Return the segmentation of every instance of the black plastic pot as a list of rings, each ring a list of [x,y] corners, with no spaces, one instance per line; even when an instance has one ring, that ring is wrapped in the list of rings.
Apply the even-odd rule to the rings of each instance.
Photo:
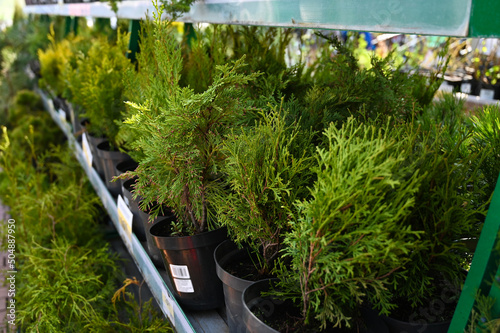
[[[119,175],[128,171],[133,171],[137,168],[138,164],[137,162],[130,158],[126,160],[119,163],[115,165],[115,171],[117,175]],[[119,182],[120,186],[124,187],[123,186],[126,181],[126,179],[120,179]]]
[[[254,314],[254,311],[268,318],[272,317],[275,313],[279,313],[279,309],[286,303],[270,296],[261,296],[262,293],[269,291],[272,285],[278,279],[266,279],[253,283],[245,289],[242,295],[243,309],[243,320],[246,327],[246,332],[253,333],[280,333],[266,324]],[[353,327],[352,332],[373,333],[389,333],[388,327],[382,319],[376,312],[370,309],[361,308],[361,318],[363,322],[363,327]],[[346,332],[346,330],[337,329],[340,332]],[[337,332],[336,328],[327,331],[332,331]]]
[[[227,322],[230,333],[244,333],[246,330],[243,320],[243,313],[242,292],[254,282],[252,281],[239,278],[227,272],[225,269],[227,265],[237,260],[246,255],[246,249],[239,249],[231,240],[226,240],[217,247],[214,252],[214,258],[216,265],[216,272],[223,285],[223,289],[226,308]]]
[[[129,159],[129,156],[123,152],[110,150],[109,141],[104,141],[97,145],[97,155],[101,161],[103,167],[104,175],[104,182],[106,186],[112,195],[116,196],[121,193],[121,185],[119,181],[111,182],[112,178],[119,175],[116,170],[115,165],[128,159]]]
[[[163,218],[170,218],[170,222],[174,217],[171,212],[164,212],[164,214],[151,221],[150,220],[150,214],[139,209],[140,220],[144,229],[147,246],[146,250],[150,258],[155,266],[159,267],[164,268],[164,265],[161,252],[156,245],[153,237],[149,231],[153,225],[157,223]],[[140,200],[136,200],[136,203],[139,207],[140,203]]]
[[[495,85],[494,90],[495,91],[494,98],[496,100],[500,100],[500,84],[496,86]]]
[[[132,229],[134,233],[141,242],[146,242],[146,237],[145,228],[142,220],[141,211],[138,205],[138,201],[134,200],[131,192],[133,189],[132,185],[133,185],[137,179],[133,178],[128,180],[124,181],[122,188],[122,192],[124,200],[127,204],[133,215]]]
[[[243,311],[243,321],[246,328],[245,332],[260,333],[278,333],[280,332],[270,327],[266,324],[253,313],[253,311],[257,310],[265,316],[268,317],[272,316],[276,307],[280,305],[282,302],[271,297],[262,297],[261,293],[269,290],[272,282],[271,278],[253,283],[245,289],[242,295]]]
[[[174,287],[172,291],[178,301],[183,307],[193,310],[207,310],[221,307],[224,303],[224,299],[221,281],[217,278],[213,254],[216,247],[227,238],[227,232],[226,228],[222,228],[196,235],[181,237],[173,237],[169,236],[170,228],[170,221],[160,221],[151,227],[149,232],[153,237],[156,245],[161,250],[162,256],[169,279]]]
[[[383,317],[383,319],[387,325],[390,333],[398,333],[402,332],[411,333],[444,333],[448,332],[451,321],[436,323],[427,323],[419,321],[414,323],[406,322],[402,321],[389,317]]]

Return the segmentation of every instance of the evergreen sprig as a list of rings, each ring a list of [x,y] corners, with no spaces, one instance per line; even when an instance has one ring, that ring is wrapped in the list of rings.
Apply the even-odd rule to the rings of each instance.
[[[157,215],[164,204],[172,209],[187,233],[200,233],[215,225],[214,213],[211,204],[211,193],[222,190],[219,171],[223,158],[219,151],[219,147],[227,133],[239,120],[247,105],[246,94],[243,87],[258,76],[258,74],[243,75],[240,70],[245,66],[243,59],[221,66],[217,66],[213,82],[206,91],[198,94],[188,87],[180,87],[179,82],[182,65],[182,58],[167,23],[161,21],[162,7],[157,10],[153,41],[147,43],[154,48],[150,51],[155,56],[153,65],[161,75],[147,76],[149,85],[145,86],[144,96],[149,96],[143,104],[128,103],[135,109],[135,113],[124,122],[140,135],[131,147],[141,151],[145,156],[135,171],[128,174],[139,177],[134,194],[143,198],[142,207],[158,204],[152,215]]]
[[[317,148],[317,165],[313,168],[318,178],[311,190],[312,198],[297,203],[298,219],[292,222],[292,231],[286,236],[284,253],[291,259],[291,268],[282,270],[281,278],[282,296],[289,297],[296,301],[302,312],[305,325],[318,325],[324,329],[327,325],[340,326],[350,326],[352,317],[360,304],[367,300],[383,313],[387,313],[394,307],[391,302],[391,294],[387,288],[392,275],[406,276],[403,269],[409,260],[409,254],[421,246],[418,239],[421,232],[415,231],[409,226],[402,227],[400,221],[410,213],[415,203],[415,196],[419,189],[423,174],[415,171],[415,165],[406,163],[407,149],[414,137],[404,135],[400,128],[391,133],[389,122],[381,128],[349,118],[339,130],[333,123],[325,132],[328,143],[326,148]]]
[[[313,176],[311,171],[313,146],[311,142],[312,136],[310,132],[302,131],[297,123],[286,125],[284,105],[269,106],[269,110],[263,110],[261,119],[255,127],[243,131],[239,134],[233,133],[225,140],[221,151],[226,158],[222,171],[232,191],[228,193],[223,192],[214,204],[217,208],[219,221],[228,227],[228,232],[236,242],[250,244],[254,253],[262,256],[257,269],[261,275],[269,275],[282,247],[283,238],[289,228],[289,223],[295,214],[293,203],[308,196],[309,192],[307,187],[312,184]]]
[[[123,143],[117,140],[119,125],[123,118],[125,110],[124,100],[126,100],[125,94],[124,73],[132,67],[130,60],[126,57],[129,35],[128,33],[118,33],[116,44],[111,44],[105,37],[98,38],[92,45],[87,55],[81,55],[77,61],[77,68],[69,72],[72,91],[71,92],[73,102],[83,107],[84,111],[83,116],[87,117],[90,121],[88,130],[95,136],[106,136],[115,149]]]

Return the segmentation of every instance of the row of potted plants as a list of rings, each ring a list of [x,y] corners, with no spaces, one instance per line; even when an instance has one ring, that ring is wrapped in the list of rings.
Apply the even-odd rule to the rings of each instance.
[[[442,121],[442,126],[423,126],[433,117],[431,99],[440,83],[436,76],[426,77],[393,70],[390,59],[373,59],[371,69],[361,69],[348,47],[325,35],[324,56],[308,69],[298,66],[289,69],[283,60],[287,41],[286,33],[274,43],[262,40],[273,47],[259,47],[258,39],[244,33],[238,35],[230,28],[214,28],[210,44],[201,32],[195,46],[181,48],[169,21],[161,21],[162,7],[157,7],[156,20],[143,22],[137,68],[122,60],[107,68],[104,54],[87,51],[69,72],[71,80],[81,76],[71,87],[71,96],[90,118],[97,101],[92,95],[121,86],[97,112],[90,124],[113,123],[120,129],[115,132],[139,165],[119,178],[130,178],[131,201],[151,215],[143,233],[158,246],[170,277],[168,283],[183,306],[195,309],[221,307],[224,289],[230,331],[242,331],[242,318],[254,318],[244,310],[242,291],[255,279],[274,277],[271,302],[285,322],[277,324],[280,330],[311,330],[360,325],[359,318],[371,318],[365,307],[385,315],[396,312],[400,318],[429,322],[419,309],[434,301],[445,285],[456,297],[470,252],[464,239],[476,238],[491,194],[486,161],[495,160],[494,149],[484,150],[482,144],[497,146],[487,138],[481,144],[479,131],[469,133],[467,126],[478,129],[486,118],[477,118],[472,124],[464,120],[455,134],[462,137],[457,146],[450,146],[450,126],[454,120]],[[227,51],[228,38],[252,52],[249,59]],[[453,311],[453,299],[447,298],[439,315],[432,315],[434,322]],[[248,257],[247,274],[238,277],[235,269],[242,266],[231,257]],[[127,74],[120,79],[104,75],[115,72]],[[221,243],[227,234],[237,245]],[[121,112],[109,114],[116,106]],[[225,283],[223,290],[216,274]],[[261,322],[252,328],[261,331]],[[107,53],[114,47],[101,47]],[[86,61],[96,67],[83,67]]]

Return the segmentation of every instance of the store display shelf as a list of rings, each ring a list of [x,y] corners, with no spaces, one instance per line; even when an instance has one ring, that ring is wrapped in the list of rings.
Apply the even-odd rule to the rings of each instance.
[[[164,282],[163,277],[167,275],[158,271],[154,265],[135,234],[129,232],[120,220],[116,201],[110,193],[96,171],[89,166],[83,152],[82,148],[75,138],[70,125],[59,111],[54,108],[52,101],[48,94],[37,88],[36,91],[42,98],[45,109],[49,112],[53,119],[66,135],[69,144],[88,177],[120,236],[155,298],[165,316],[170,320],[176,332],[184,333],[207,332],[215,332],[219,333],[228,331],[227,325],[216,311],[205,311],[189,313],[183,311]]]
[[[456,36],[467,36],[469,32],[469,23],[473,6],[473,0],[444,0],[437,2],[430,0],[423,0],[410,2],[373,0],[340,0],[336,1],[322,0],[200,0],[193,4],[189,13],[178,19],[183,22],[272,26],[323,29],[349,30]],[[145,0],[137,1],[125,0],[118,3],[118,10],[116,14],[110,9],[110,5],[104,2],[89,2],[62,4],[27,5],[23,11],[28,14],[42,14],[68,16],[115,17],[138,20],[152,15],[154,8],[151,1]]]

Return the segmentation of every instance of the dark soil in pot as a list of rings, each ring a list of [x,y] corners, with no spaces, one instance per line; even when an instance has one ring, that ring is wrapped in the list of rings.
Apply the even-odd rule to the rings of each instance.
[[[121,194],[121,185],[118,181],[112,182],[113,177],[118,176],[115,166],[119,163],[124,161],[130,158],[126,153],[121,152],[117,150],[112,150],[110,146],[109,141],[104,141],[97,145],[97,154],[100,159],[102,163],[104,174],[104,182],[106,186],[112,195],[116,197],[119,194]]]
[[[319,326],[304,326],[301,317],[300,309],[289,300],[284,301],[274,297],[261,294],[270,291],[274,280],[270,279],[266,279],[254,283],[245,289],[242,298],[244,305],[244,311],[243,316],[246,327],[246,332],[271,333],[281,332],[298,333],[315,333],[319,331]],[[328,328],[319,332],[329,333],[350,333],[354,332],[365,333],[389,333],[387,326],[381,318],[374,314],[374,311],[365,311],[363,308],[359,317],[353,320],[351,328]]]
[[[174,286],[173,292],[179,304],[188,309],[195,310],[207,310],[221,307],[224,303],[222,284],[218,278],[216,272],[213,254],[216,247],[227,238],[227,232],[226,228],[222,228],[195,235],[179,237],[170,236],[170,227],[171,221],[163,221],[154,225],[150,228],[149,232],[153,237],[156,244],[161,251],[166,270],[171,281]]]

